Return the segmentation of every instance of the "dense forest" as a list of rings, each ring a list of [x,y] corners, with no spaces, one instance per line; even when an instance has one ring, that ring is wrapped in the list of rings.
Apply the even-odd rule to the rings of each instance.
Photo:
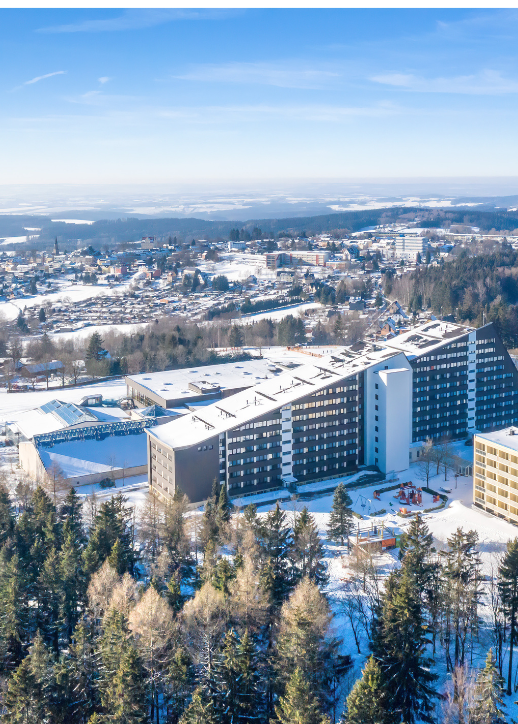
[[[25,226],[41,226],[40,239],[30,241],[32,247],[37,248],[54,241],[56,236],[63,242],[80,238],[92,240],[97,243],[137,240],[146,235],[165,237],[217,239],[228,239],[235,229],[251,232],[259,226],[265,236],[281,236],[285,233],[300,235],[311,235],[339,230],[343,232],[354,232],[366,227],[402,221],[412,221],[416,215],[424,218],[422,226],[474,225],[485,231],[496,229],[511,232],[518,227],[518,213],[503,210],[493,211],[478,211],[472,207],[464,208],[427,209],[423,207],[403,208],[370,209],[363,211],[350,211],[298,218],[265,219],[244,221],[211,221],[193,218],[147,218],[129,217],[123,220],[102,220],[89,224],[70,224],[52,221],[47,217],[14,216],[4,215],[0,218],[0,236],[25,235]]]
[[[475,254],[465,247],[454,260],[434,265],[422,265],[410,274],[395,280],[392,276],[386,278],[385,291],[390,298],[397,298],[411,310],[429,309],[438,315],[453,314],[458,322],[480,327],[484,322],[494,322],[508,347],[518,348],[518,253],[506,242],[485,253],[481,250]]]
[[[444,551],[436,552],[426,524],[416,515],[402,540],[399,565],[382,578],[370,555],[346,553],[347,572],[339,592],[327,593],[328,565],[335,555],[344,553],[343,543],[354,527],[350,498],[342,483],[336,488],[327,530],[327,551],[312,515],[298,503],[290,514],[278,507],[260,516],[253,505],[234,515],[224,487],[215,486],[202,514],[188,514],[186,499],[178,496],[166,506],[151,496],[136,517],[120,493],[100,505],[92,496],[84,507],[73,489],[64,496],[19,482],[14,500],[0,485],[0,718],[7,724],[301,724],[414,724],[421,722],[496,724],[506,722],[503,703],[504,684],[511,693],[516,669],[507,649],[515,636],[518,605],[518,539],[510,542],[490,584],[483,584],[476,532],[457,530]],[[450,681],[439,697],[435,664],[446,665]],[[473,652],[490,651],[482,668],[472,668]],[[351,656],[343,652],[355,648],[365,666],[354,673]],[[490,612],[483,621],[480,614],[484,604]],[[335,610],[341,610],[341,627],[335,619]]]

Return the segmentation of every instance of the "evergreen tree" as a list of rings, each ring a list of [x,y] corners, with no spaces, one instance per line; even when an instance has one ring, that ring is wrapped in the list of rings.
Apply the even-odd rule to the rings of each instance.
[[[189,697],[193,687],[195,673],[192,661],[186,650],[180,646],[175,652],[170,663],[168,675],[168,687],[167,710],[169,719],[173,722],[177,722],[181,714],[185,709],[187,701]]]
[[[43,324],[44,323],[46,322],[46,313],[44,307],[40,308],[38,315],[39,322]]]
[[[99,704],[99,693],[98,689],[99,667],[98,656],[94,646],[94,638],[91,631],[84,621],[80,621],[74,631],[72,643],[70,649],[70,675],[73,682],[74,698],[72,710],[74,717],[81,722],[87,721]]]
[[[1,720],[7,724],[37,724],[53,721],[52,703],[51,698],[54,684],[53,669],[48,652],[39,633],[38,632],[30,649],[29,655],[25,658],[9,680],[7,692],[4,701],[5,712]]]
[[[15,523],[13,513],[12,504],[7,490],[4,484],[0,484],[0,546],[3,546],[13,536]]]
[[[114,678],[107,707],[108,711],[108,720],[114,724],[144,724],[150,721],[148,717],[144,684],[144,673],[137,653],[134,647],[130,646],[123,656],[120,663],[119,668]]]
[[[29,590],[28,580],[24,569],[17,554],[10,555],[4,546],[0,551],[0,671],[5,672],[11,670],[19,664],[22,658],[24,645],[29,639],[32,625],[30,621]]]
[[[60,510],[60,516],[63,526],[68,523],[71,535],[78,545],[82,546],[86,543],[86,539],[83,524],[83,520],[82,503],[73,486],[67,494]]]
[[[410,572],[404,571],[391,573],[382,603],[381,618],[373,628],[373,652],[381,670],[384,689],[387,697],[387,710],[406,724],[413,724],[417,721],[432,722],[431,713],[434,707],[432,700],[435,695],[432,685],[437,677],[430,672],[431,661],[425,655],[426,641],[420,596]]]
[[[509,664],[508,669],[507,694],[511,696],[512,690],[513,668],[513,660],[514,646],[516,642],[517,634],[518,592],[518,538],[507,542],[507,549],[499,568],[499,587],[502,601],[510,627]]]
[[[346,711],[343,718],[343,724],[390,724],[390,718],[387,714],[385,703],[386,696],[384,691],[380,667],[376,660],[371,656],[364,667],[361,678],[357,680],[347,699]]]
[[[293,540],[293,560],[299,571],[300,578],[307,578],[319,586],[325,586],[329,579],[327,571],[327,567],[324,561],[324,550],[314,518],[308,511],[306,505],[297,517],[295,522]]]
[[[334,493],[332,506],[329,518],[327,538],[331,541],[338,543],[343,547],[345,539],[351,534],[354,526],[351,506],[352,501],[343,484],[339,483]]]
[[[504,706],[502,698],[503,692],[503,680],[497,669],[493,655],[492,650],[490,650],[487,656],[484,668],[479,671],[476,682],[473,705],[470,712],[470,722],[473,724],[506,724],[506,719],[503,710]]]
[[[63,543],[59,555],[59,573],[61,580],[61,591],[60,616],[66,637],[69,642],[75,627],[78,621],[81,610],[84,606],[86,593],[86,578],[82,568],[81,547],[77,535],[77,530],[74,525],[72,518],[68,517],[63,526]]]
[[[275,509],[269,512],[261,528],[261,539],[263,556],[267,565],[263,570],[263,584],[271,596],[274,606],[280,606],[294,587],[295,579],[290,561],[293,545],[291,531],[286,522],[286,513],[282,511],[278,502]]]
[[[163,543],[169,554],[171,570],[177,574],[183,582],[192,578],[194,574],[194,562],[191,550],[191,543],[186,531],[184,516],[187,510],[187,496],[175,494],[175,499],[166,506],[164,512],[164,520],[162,534]]]
[[[412,519],[408,529],[401,537],[399,558],[403,560],[403,565],[412,573],[416,580],[416,584],[419,590],[423,590],[427,584],[432,570],[432,566],[429,562],[430,554],[435,552],[433,545],[433,537],[427,525],[418,512]]]
[[[224,482],[220,487],[219,495],[218,500],[218,505],[217,514],[216,518],[218,526],[220,527],[230,521],[232,504],[231,504],[228,497],[227,488]]]
[[[133,573],[137,557],[133,542],[133,529],[131,523],[131,513],[125,506],[126,498],[119,494],[102,504],[95,518],[88,543],[83,554],[83,559],[86,572],[90,574],[97,570],[110,555],[117,538],[121,549],[121,553],[117,561],[124,570]]]
[[[239,348],[243,346],[244,340],[244,336],[241,327],[235,324],[231,328],[229,338],[229,346],[233,348]]]
[[[29,657],[26,657],[9,680],[4,700],[4,713],[1,720],[6,724],[41,724],[45,715],[45,704],[41,701],[39,692],[31,670]]]
[[[448,550],[440,552],[446,564],[443,570],[444,581],[443,592],[443,637],[448,669],[452,670],[458,666],[463,666],[465,662],[467,640],[469,635],[476,633],[478,626],[478,606],[481,596],[479,571],[481,563],[477,547],[478,541],[478,534],[474,531],[465,532],[459,528],[448,540]],[[453,658],[451,651],[452,640],[453,642]]]
[[[202,544],[205,550],[211,544],[213,548],[218,540],[219,528],[217,521],[217,497],[213,496],[207,499],[202,520],[201,535]]]
[[[305,680],[300,669],[296,668],[287,684],[284,696],[280,697],[278,705],[274,707],[279,724],[329,724],[329,719],[320,712],[318,701],[312,694],[309,685]]]
[[[216,667],[216,675],[217,689],[216,694],[213,698],[214,708],[223,724],[251,724],[257,721],[263,708],[261,701],[262,697],[259,688],[259,683],[257,657],[254,646],[249,634],[245,632],[241,641],[234,630],[229,630],[226,635],[223,644],[221,657]]]
[[[181,718],[179,724],[219,724],[214,714],[214,708],[211,700],[207,701],[203,694],[201,687],[198,687],[194,692],[190,703]]]
[[[104,343],[99,332],[94,332],[91,336],[88,343],[85,358],[87,360],[92,360],[99,361],[104,358],[104,349],[103,347]]]
[[[118,673],[125,655],[130,647],[128,626],[124,614],[114,609],[110,609],[106,615],[103,624],[103,630],[99,646],[101,662],[99,674],[99,690],[103,707],[109,708],[112,701],[114,686],[114,680]]]
[[[48,643],[52,646],[55,656],[59,655],[59,641],[61,605],[63,592],[59,556],[56,550],[52,548],[44,561],[38,581],[37,591],[38,607],[38,623]]]
[[[123,548],[119,538],[117,538],[114,543],[111,550],[110,554],[108,557],[108,562],[117,573],[121,575],[126,571],[127,567],[127,562],[126,562]]]

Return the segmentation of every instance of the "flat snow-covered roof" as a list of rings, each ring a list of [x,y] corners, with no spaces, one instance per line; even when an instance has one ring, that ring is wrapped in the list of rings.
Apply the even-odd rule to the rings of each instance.
[[[329,386],[383,361],[398,355],[392,350],[378,350],[365,353],[349,359],[341,359],[336,356],[326,358],[312,364],[303,365],[292,371],[283,373],[274,379],[268,379],[252,388],[240,392],[225,399],[216,401],[179,419],[147,431],[150,436],[176,449],[191,446],[263,416],[281,407]]]
[[[484,440],[490,442],[504,446],[514,451],[518,451],[518,428],[512,426],[501,430],[485,433],[476,433],[476,437]],[[515,434],[509,434],[512,429]]]
[[[215,385],[214,389],[233,389],[252,385],[275,376],[280,369],[277,365],[266,359],[258,359],[256,360],[240,361],[229,363],[195,367],[184,369],[127,376],[126,381],[135,383],[146,389],[165,400],[178,400],[191,398],[197,394],[194,390],[189,388],[189,383],[196,384],[203,383],[205,393],[210,393],[210,385]]]
[[[446,343],[449,343],[469,333],[473,328],[448,322],[438,321],[431,321],[413,328],[383,343],[388,348],[399,351],[404,352],[406,356],[410,358],[424,355]]]

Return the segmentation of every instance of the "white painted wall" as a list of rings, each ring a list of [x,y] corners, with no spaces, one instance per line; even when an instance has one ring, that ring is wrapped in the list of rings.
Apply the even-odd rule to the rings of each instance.
[[[409,451],[412,438],[412,369],[404,354],[400,354],[368,369],[365,376],[364,404],[365,444],[365,464],[370,465],[377,465],[382,472],[407,470],[409,466]]]

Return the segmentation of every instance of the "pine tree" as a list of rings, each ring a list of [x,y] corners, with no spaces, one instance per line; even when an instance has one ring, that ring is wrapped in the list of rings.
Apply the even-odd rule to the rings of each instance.
[[[14,519],[12,505],[7,489],[3,484],[0,484],[0,546],[4,546],[8,539],[12,538],[14,531]]]
[[[212,495],[206,502],[202,519],[201,538],[204,551],[211,545],[214,547],[218,539],[219,533],[219,527],[217,521],[217,499]]]
[[[443,635],[448,669],[452,670],[458,666],[463,666],[465,662],[467,640],[470,633],[474,636],[478,627],[478,606],[481,596],[479,571],[481,563],[477,547],[478,541],[478,534],[474,531],[465,532],[459,528],[448,540],[448,549],[440,553],[446,563],[443,569],[444,582],[443,591]],[[452,659],[451,650],[451,643],[453,639],[454,650]]]
[[[507,542],[507,549],[499,568],[499,586],[501,597],[510,626],[510,636],[508,678],[507,685],[507,694],[511,696],[512,690],[513,666],[513,660],[514,646],[516,642],[517,634],[518,592],[518,538]]]
[[[432,631],[434,650],[437,625],[438,610],[440,605],[439,584],[440,567],[438,563],[431,560],[431,556],[436,552],[433,543],[433,537],[419,513],[412,519],[408,530],[402,535],[399,555],[402,560],[402,565],[414,578],[417,589],[420,593],[422,601],[428,614]]]
[[[470,721],[473,724],[506,724],[506,719],[503,710],[504,706],[502,698],[503,694],[503,680],[497,669],[493,655],[492,650],[490,650],[487,656],[484,668],[479,671],[476,681],[474,697],[474,702],[470,712]]]
[[[206,701],[200,686],[194,692],[190,704],[186,709],[179,722],[179,724],[218,724],[214,712],[213,705],[211,700]]]
[[[44,719],[45,706],[36,692],[37,688],[31,670],[29,658],[27,656],[14,673],[9,680],[6,694],[4,700],[4,713],[1,720],[6,724],[40,724]]]
[[[134,647],[130,646],[121,659],[118,671],[114,677],[107,708],[109,721],[115,724],[144,724],[150,721],[148,717],[144,684],[144,673],[137,653]]]
[[[29,655],[25,658],[9,680],[7,692],[4,701],[5,712],[1,720],[9,724],[38,724],[53,720],[52,702],[51,698],[54,685],[54,673],[50,658],[39,631],[29,651]]]
[[[354,526],[351,507],[352,501],[343,484],[339,483],[334,493],[332,506],[329,518],[327,538],[331,541],[338,543],[343,547],[345,539],[351,534]]]
[[[72,643],[70,649],[70,675],[73,682],[74,696],[72,711],[74,717],[83,722],[92,714],[99,704],[99,693],[97,684],[99,676],[99,665],[97,653],[94,648],[94,636],[84,621],[80,621],[74,631]]]
[[[219,527],[229,522],[231,517],[231,504],[228,497],[227,488],[225,483],[223,483],[220,488],[218,500],[218,506],[216,518]]]
[[[233,348],[239,348],[243,346],[244,340],[244,336],[240,326],[234,324],[231,328],[229,338],[229,346]]]
[[[213,697],[214,711],[224,724],[251,724],[257,721],[263,708],[261,701],[262,697],[259,688],[259,678],[257,668],[257,657],[253,643],[250,637],[246,631],[241,641],[233,629],[227,632],[223,642],[222,651],[216,666],[215,680],[216,684],[216,691]]]
[[[95,518],[88,543],[83,554],[83,560],[86,572],[90,574],[97,570],[109,556],[117,539],[122,549],[120,562],[124,561],[125,570],[133,573],[137,557],[133,542],[133,531],[131,521],[131,511],[127,511],[126,504],[127,500],[124,496],[119,494],[101,505]]]
[[[187,701],[193,688],[195,674],[193,664],[191,659],[187,652],[183,647],[179,647],[175,652],[169,665],[167,695],[167,705],[168,719],[176,723],[185,709]]]
[[[94,332],[91,336],[88,343],[86,352],[85,359],[90,360],[100,361],[103,357],[104,350],[103,345],[104,343],[101,336],[98,332]]]
[[[314,518],[308,511],[307,507],[304,507],[299,516],[297,516],[294,528],[293,543],[293,551],[292,558],[299,571],[300,578],[308,578],[317,585],[321,587],[325,586],[329,579],[327,571],[327,567],[324,561],[324,550]]]
[[[99,688],[102,705],[108,709],[113,693],[114,681],[119,671],[122,661],[130,646],[128,625],[124,614],[114,609],[110,609],[106,615],[103,624],[103,630],[99,645],[101,664],[99,674]]]
[[[59,555],[59,572],[61,579],[61,589],[60,616],[67,640],[70,641],[81,611],[85,604],[86,590],[86,578],[82,568],[81,547],[72,518],[68,516],[63,526],[63,543]]]
[[[312,694],[309,685],[305,680],[300,669],[296,668],[287,684],[284,696],[280,697],[279,704],[275,706],[275,710],[278,722],[281,724],[329,724],[329,719],[320,712],[317,699]]]
[[[391,724],[391,720],[386,711],[385,702],[386,697],[382,681],[381,670],[375,659],[371,656],[364,667],[361,678],[357,680],[347,699],[346,711],[343,718],[343,724]]]
[[[38,621],[42,632],[48,643],[52,645],[55,656],[59,654],[60,613],[63,594],[59,556],[56,550],[52,548],[44,561],[38,581],[37,595],[38,603]]]
[[[29,588],[26,574],[16,553],[10,557],[7,550],[4,548],[0,550],[0,671],[4,672],[9,671],[18,666],[22,658],[24,645],[29,634],[29,618],[31,610],[29,606]]]
[[[274,606],[280,606],[294,587],[295,581],[291,564],[291,555],[293,545],[291,531],[286,522],[286,513],[282,511],[278,502],[275,509],[269,512],[261,528],[263,555],[268,565],[262,570],[267,577],[263,577],[263,584],[270,595]]]
[[[82,547],[86,542],[83,523],[83,505],[73,486],[67,494],[59,512],[63,527],[67,524],[75,542]]]
[[[122,545],[118,537],[114,543],[111,550],[110,554],[108,557],[108,561],[114,570],[121,576],[126,570],[127,566]]]
[[[387,698],[387,709],[407,724],[413,724],[417,721],[432,722],[433,700],[435,693],[432,686],[437,677],[430,672],[431,661],[425,656],[426,640],[420,597],[413,578],[407,570],[392,573],[383,598],[381,618],[373,628],[373,653],[381,669],[383,685]]]
[[[252,638],[246,629],[240,641],[238,654],[239,658],[239,663],[240,685],[241,689],[240,696],[240,707],[238,719],[239,724],[255,724],[259,718],[260,720],[264,712],[264,693],[262,689],[258,655]]]

